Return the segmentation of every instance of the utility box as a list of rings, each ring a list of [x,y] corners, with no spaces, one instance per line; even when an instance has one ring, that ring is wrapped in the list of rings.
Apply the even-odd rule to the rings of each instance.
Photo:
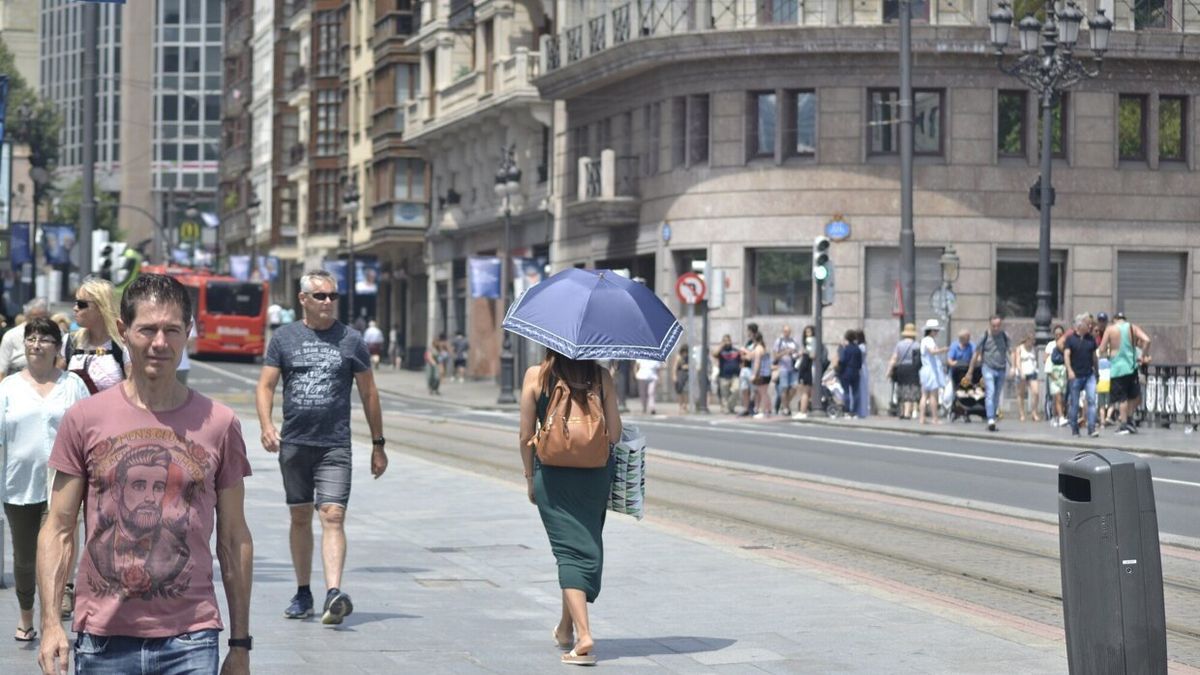
[[[1060,555],[1065,626],[1070,674],[1079,675],[1134,673],[1167,673],[1167,651],[1163,586],[1157,517],[1150,469],[1144,460],[1117,450],[1085,451],[1059,465],[1059,496]]]

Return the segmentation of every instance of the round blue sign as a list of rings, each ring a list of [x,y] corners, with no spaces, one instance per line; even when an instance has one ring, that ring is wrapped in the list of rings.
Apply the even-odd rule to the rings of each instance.
[[[661,230],[662,238],[665,243],[669,243],[671,239],[672,235],[672,231],[671,227],[668,222],[664,222]]]
[[[843,240],[849,238],[851,231],[850,225],[846,222],[841,220],[835,220],[826,224],[825,229],[825,235],[834,240]]]

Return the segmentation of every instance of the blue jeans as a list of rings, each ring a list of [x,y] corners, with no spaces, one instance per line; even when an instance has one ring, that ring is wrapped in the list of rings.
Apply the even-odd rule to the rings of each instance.
[[[1089,435],[1095,429],[1097,420],[1097,378],[1095,372],[1085,378],[1076,378],[1069,381],[1068,388],[1068,398],[1069,410],[1068,417],[1072,433],[1079,433],[1079,423],[1080,391],[1086,391],[1087,407],[1087,422]]]
[[[149,639],[119,636],[101,636],[80,632],[75,643],[75,674],[80,675],[152,675],[193,675],[203,673],[217,674],[219,665],[218,630],[208,629],[178,635],[174,637]]]
[[[853,376],[839,379],[843,389],[843,396],[844,410],[845,414],[852,415],[857,411],[858,403],[858,374]]]
[[[1006,369],[995,369],[983,364],[982,369],[982,375],[985,391],[985,403],[987,420],[995,420],[1000,401],[1000,397],[1004,389],[1006,374]]]

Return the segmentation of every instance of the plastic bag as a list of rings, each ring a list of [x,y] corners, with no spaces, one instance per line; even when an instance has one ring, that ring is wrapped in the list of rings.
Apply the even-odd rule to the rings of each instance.
[[[645,457],[646,439],[634,425],[624,425],[621,439],[613,448],[614,468],[607,507],[614,512],[634,516],[638,521],[644,517],[645,474]]]

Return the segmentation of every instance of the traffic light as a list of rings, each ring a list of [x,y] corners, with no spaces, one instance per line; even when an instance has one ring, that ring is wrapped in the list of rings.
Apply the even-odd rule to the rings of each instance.
[[[127,247],[122,243],[122,253],[117,263],[119,267],[115,269],[112,280],[119,295],[136,279],[140,272],[140,268],[143,261],[143,255],[136,249]]]
[[[101,278],[111,281],[113,282],[115,273],[125,250],[126,244],[122,242],[109,242],[100,249],[99,260],[96,271]]]
[[[109,243],[109,234],[106,230],[96,229],[91,234],[92,238],[91,255],[90,265],[87,271],[91,273],[98,273],[101,271],[103,262],[103,252],[105,248]]]
[[[834,301],[834,264],[830,256],[831,240],[825,236],[818,236],[814,238],[812,268],[813,278],[817,285],[818,297],[823,307],[832,305]]]

